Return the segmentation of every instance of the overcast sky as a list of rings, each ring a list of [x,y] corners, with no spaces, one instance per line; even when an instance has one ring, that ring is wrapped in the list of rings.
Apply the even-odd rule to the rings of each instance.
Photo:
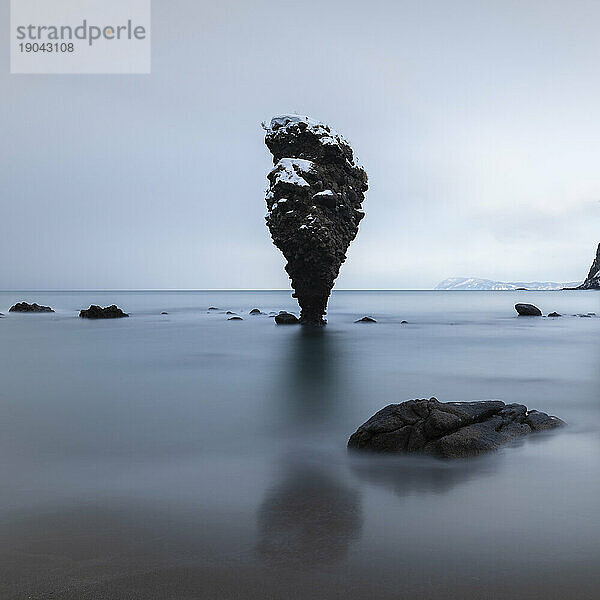
[[[366,1],[152,0],[152,75],[9,75],[8,34],[2,37],[0,85],[0,179],[2,185],[0,289],[121,288],[281,288],[289,286],[282,256],[272,244],[264,222],[266,178],[271,163],[259,122],[277,113],[298,112],[329,121],[352,142],[370,177],[365,217],[338,280],[338,288],[429,288],[448,276],[473,276],[504,280],[583,280],[600,240],[600,70],[600,3],[589,1]],[[2,29],[9,31],[8,0],[0,8]]]

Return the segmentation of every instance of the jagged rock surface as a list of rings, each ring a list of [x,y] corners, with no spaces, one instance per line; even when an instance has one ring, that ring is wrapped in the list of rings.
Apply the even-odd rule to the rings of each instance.
[[[600,289],[600,245],[599,243],[595,259],[590,269],[588,276],[582,285],[577,289]]]
[[[38,305],[37,303],[29,304],[25,302],[21,302],[16,304],[9,309],[9,312],[27,312],[40,313],[44,312],[49,313],[54,311],[51,307]]]
[[[103,308],[97,305],[91,305],[89,309],[80,310],[79,316],[82,318],[95,319],[108,319],[128,317],[130,316],[115,305],[113,305]]]
[[[268,212],[266,219],[274,244],[280,249],[287,261],[286,269],[291,279],[301,310],[300,321],[305,324],[323,324],[329,295],[351,242],[357,236],[359,224],[364,215],[361,209],[368,186],[366,172],[358,163],[348,142],[327,125],[304,116],[286,115],[273,118],[269,125],[263,124],[266,131],[265,142],[273,156],[274,168],[268,175],[270,186],[266,198]]]
[[[548,430],[564,425],[562,420],[534,410],[529,411],[526,406],[518,404],[506,404],[502,401],[458,402],[440,403],[435,397],[428,400],[412,400],[398,404],[389,405],[378,412],[360,427],[349,439],[348,446],[351,449],[401,453],[421,452],[434,455],[440,458],[459,458],[473,456],[492,451],[516,438],[538,431]]]

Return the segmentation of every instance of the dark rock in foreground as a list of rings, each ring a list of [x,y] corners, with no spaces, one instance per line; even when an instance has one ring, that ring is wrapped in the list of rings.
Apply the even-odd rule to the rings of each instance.
[[[561,419],[533,410],[529,411],[523,404],[506,404],[502,401],[458,402],[442,403],[432,398],[389,405],[378,412],[359,428],[349,439],[348,448],[388,453],[407,453],[420,452],[443,458],[458,458],[474,456],[495,450],[514,439],[531,433],[555,428],[565,424]]]
[[[284,312],[286,311],[282,311],[277,315],[275,317],[275,322],[279,325],[298,324],[300,321],[296,316],[290,313]]]
[[[125,313],[115,305],[113,305],[103,308],[97,305],[91,305],[89,309],[80,310],[79,316],[82,318],[93,319],[109,319],[129,317],[129,314]]]
[[[287,259],[286,270],[290,277],[301,309],[300,323],[312,325],[326,324],[323,319],[332,287],[346,258],[346,251],[358,232],[358,226],[364,215],[361,209],[365,193],[368,188],[366,172],[358,163],[352,149],[346,140],[327,125],[305,116],[286,115],[273,118],[269,125],[263,124],[266,131],[265,142],[273,156],[274,167],[268,175],[270,187],[266,197],[268,212],[266,221],[274,243]]]
[[[25,302],[21,302],[16,304],[9,309],[9,312],[36,313],[51,313],[55,311],[49,306],[41,306],[36,303],[30,304]]]
[[[364,316],[364,317],[354,322],[357,323],[376,323],[377,321],[373,318],[368,316]]]
[[[600,289],[600,245],[599,243],[597,250],[596,256],[593,262],[587,277],[583,284],[576,289]]]
[[[515,309],[520,316],[542,316],[542,312],[539,308],[532,304],[522,303],[518,303],[515,305]]]

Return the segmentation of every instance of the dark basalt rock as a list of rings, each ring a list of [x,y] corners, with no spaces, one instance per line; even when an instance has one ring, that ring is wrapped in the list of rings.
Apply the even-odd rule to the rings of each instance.
[[[364,316],[364,317],[354,322],[357,323],[376,323],[377,321],[373,318],[368,316]]]
[[[232,321],[243,320],[242,318],[236,315],[228,318],[228,321]]]
[[[81,318],[94,319],[109,319],[129,317],[129,314],[125,313],[115,305],[113,305],[103,308],[97,305],[91,305],[89,309],[84,309],[80,311],[79,315]]]
[[[599,243],[596,255],[589,272],[587,277],[583,284],[575,289],[600,289],[600,245]]]
[[[548,316],[549,317],[553,318],[562,317],[562,315],[556,312],[551,312],[553,313],[549,313]]]
[[[522,303],[518,303],[515,305],[515,309],[520,316],[542,316],[542,312],[539,308],[532,304]]]
[[[517,438],[534,432],[552,429],[564,425],[562,420],[534,410],[529,411],[523,404],[506,404],[502,401],[458,402],[441,403],[434,398],[389,405],[378,412],[360,427],[349,439],[348,448],[388,453],[407,453],[420,452],[443,458],[462,458],[493,451]]]
[[[263,314],[258,308],[254,308],[248,313],[251,315],[259,315]]]
[[[9,309],[9,312],[34,313],[51,313],[55,311],[49,306],[41,306],[36,303],[30,304],[25,302],[21,302],[16,304]]]
[[[359,223],[364,216],[361,208],[368,185],[366,172],[359,166],[348,142],[328,126],[305,116],[287,115],[273,118],[269,125],[262,124],[266,131],[265,142],[273,156],[274,167],[268,176],[270,187],[266,197],[268,212],[266,220],[275,246],[280,249],[287,261],[286,270],[289,275],[301,309],[300,323],[322,326],[329,296],[351,242],[357,236]]]
[[[276,324],[281,325],[297,324],[301,322],[296,316],[290,313],[284,312],[286,311],[282,311],[277,315],[275,316],[275,320]]]

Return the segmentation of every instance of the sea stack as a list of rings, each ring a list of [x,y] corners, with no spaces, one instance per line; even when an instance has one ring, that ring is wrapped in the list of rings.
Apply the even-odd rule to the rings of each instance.
[[[599,243],[595,259],[591,267],[588,275],[586,279],[582,285],[577,289],[600,289],[600,245]]]
[[[361,210],[368,184],[367,174],[359,164],[348,142],[326,124],[306,116],[284,115],[273,118],[269,124],[262,124],[266,132],[265,142],[273,157],[274,167],[268,175],[270,186],[266,196],[268,212],[266,221],[274,243],[287,260],[286,268],[301,309],[300,323],[311,325],[323,325],[329,296],[351,241],[357,236],[359,223],[365,215]]]

